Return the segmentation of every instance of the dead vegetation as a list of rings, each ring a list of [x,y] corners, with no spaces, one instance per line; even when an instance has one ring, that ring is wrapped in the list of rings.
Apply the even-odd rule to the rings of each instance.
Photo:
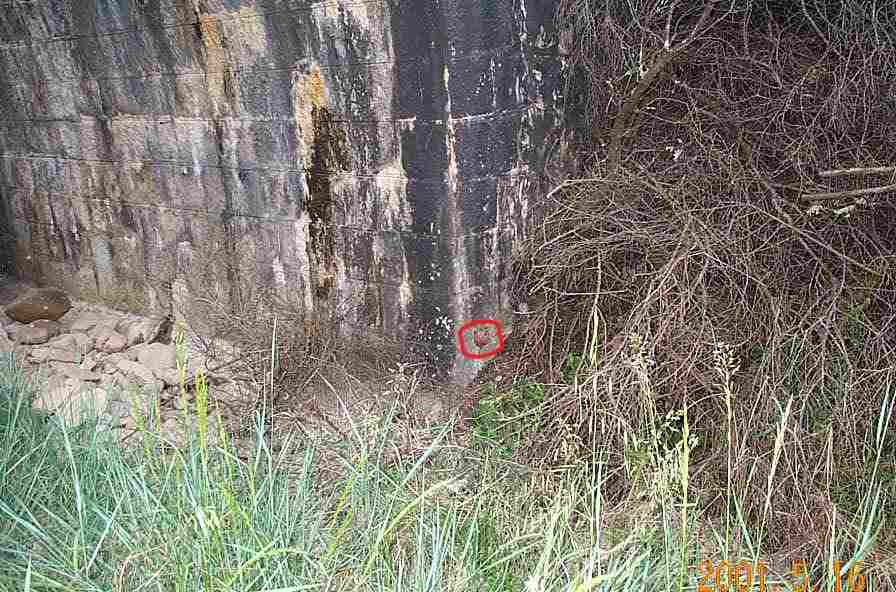
[[[896,374],[896,6],[895,2],[730,0],[687,2],[663,0],[563,0],[559,5],[560,48],[567,61],[570,109],[578,109],[591,135],[582,142],[587,158],[580,178],[563,181],[547,196],[544,214],[518,265],[530,308],[525,358],[544,361],[544,370],[555,385],[568,359],[583,360],[576,381],[553,387],[546,416],[527,452],[542,461],[571,441],[580,460],[602,454],[618,472],[617,502],[631,495],[630,435],[648,432],[667,414],[687,407],[699,443],[693,454],[693,488],[718,517],[724,512],[729,463],[734,498],[743,500],[746,523],[765,526],[773,548],[812,561],[823,553],[837,511],[839,525],[859,510],[858,491],[870,477],[867,456],[884,397],[895,395]],[[891,488],[896,476],[896,426],[887,427],[885,472]],[[792,401],[779,459],[774,453],[776,429],[788,400]]]
[[[250,257],[230,256],[212,247],[195,253],[191,268],[196,270],[186,291],[191,295],[184,300],[182,313],[191,326],[193,341],[212,365],[209,370],[224,368],[239,379],[252,385],[251,391],[257,393],[254,409],[233,410],[249,423],[262,405],[274,429],[286,432],[300,428],[304,418],[323,423],[336,433],[342,433],[322,409],[320,396],[330,399],[361,390],[361,382],[386,374],[390,363],[397,359],[398,345],[375,335],[346,333],[344,318],[352,313],[353,302],[340,302],[338,306],[307,310],[300,290],[278,289],[271,278],[259,277]]]

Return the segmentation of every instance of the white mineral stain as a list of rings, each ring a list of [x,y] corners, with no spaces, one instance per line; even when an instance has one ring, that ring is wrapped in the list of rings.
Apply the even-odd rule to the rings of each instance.
[[[201,166],[199,162],[199,147],[195,137],[195,128],[191,128],[190,139],[189,139],[191,147],[192,171],[194,176],[201,176]]]
[[[443,68],[443,81],[446,93],[445,115],[447,131],[446,136],[447,159],[448,163],[446,177],[448,189],[449,228],[456,233],[461,227],[460,213],[457,201],[458,183],[458,168],[455,149],[456,137],[453,120],[451,116],[451,98],[449,90],[449,71],[447,65]],[[452,290],[455,295],[463,294],[463,289],[466,283],[466,256],[464,243],[461,239],[456,245],[456,252],[452,253],[452,257],[455,267]],[[463,316],[464,310],[457,310],[458,316]]]
[[[275,282],[278,288],[283,288],[286,284],[285,269],[279,255],[276,255],[273,260],[271,264]]]
[[[409,209],[406,205],[405,197],[408,178],[399,156],[376,173],[375,183],[379,191],[379,196],[382,200],[383,214],[387,225],[399,230],[408,227],[412,222]]]
[[[446,143],[448,164],[446,178],[448,189],[448,201],[447,205],[449,221],[448,230],[453,234],[458,235],[461,228],[460,209],[458,203],[458,167],[455,148],[456,138],[453,120],[451,114],[451,98],[449,90],[449,72],[447,64],[443,71],[443,78],[446,94],[445,114],[446,126]],[[465,243],[463,239],[453,236],[449,239],[451,247],[450,257],[453,265],[453,271],[450,302],[451,306],[451,316],[455,322],[462,322],[470,316],[469,303],[463,288],[469,284]],[[455,380],[467,383],[481,365],[477,362],[465,359],[457,350],[452,370]],[[452,339],[452,328],[443,326],[444,337]]]
[[[403,315],[407,312],[413,300],[413,289],[411,286],[407,276],[407,267],[405,263],[404,277],[399,287],[399,300]]]
[[[239,19],[239,33],[245,47],[258,54],[266,54],[268,46],[267,34],[263,19],[258,13],[256,9],[252,7],[245,6],[236,11],[231,11],[229,14]]]
[[[296,251],[302,280],[302,292],[301,296],[306,310],[313,310],[313,301],[311,287],[310,262],[308,256],[308,242],[310,221],[307,212],[302,212],[301,216],[293,222],[294,233],[297,247]],[[307,192],[307,184],[303,174],[303,183]]]
[[[371,29],[371,20],[378,20],[375,14],[373,19],[371,19],[369,8],[371,8],[371,3],[367,2],[344,2],[330,1],[322,4],[323,14],[326,18],[337,21],[340,17],[340,8],[353,16],[357,24],[365,29]]]
[[[395,120],[398,126],[399,131],[406,131],[413,132],[415,128],[416,120],[416,116],[413,117]]]

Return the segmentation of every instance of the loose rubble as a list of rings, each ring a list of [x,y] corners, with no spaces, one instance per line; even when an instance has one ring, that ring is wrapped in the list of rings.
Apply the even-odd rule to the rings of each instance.
[[[195,395],[189,388],[199,370],[205,371],[206,360],[195,348],[187,347],[183,376],[178,368],[176,347],[171,341],[171,323],[165,316],[145,317],[120,312],[87,303],[71,302],[60,290],[30,290],[5,308],[0,315],[0,352],[14,352],[26,371],[39,380],[41,387],[34,407],[70,424],[76,422],[89,409],[99,414],[101,427],[116,430],[122,441],[127,441],[137,428],[137,423],[157,409],[163,436],[176,446],[183,441],[184,403],[192,408]],[[212,376],[216,386],[210,409],[210,424],[237,428],[236,413],[251,407],[252,401],[245,393],[252,390],[236,384],[236,378],[221,372]],[[182,392],[182,379],[187,388]]]
[[[71,426],[87,413],[99,418],[98,428],[115,436],[124,446],[142,441],[133,437],[145,424],[172,446],[181,447],[187,434],[195,431],[195,387],[200,370],[208,383],[208,427],[210,435],[225,430],[240,455],[248,455],[254,444],[254,413],[261,387],[233,370],[237,351],[226,344],[216,343],[219,358],[209,359],[187,338],[179,352],[173,341],[171,320],[160,316],[137,316],[82,302],[71,302],[57,291],[31,291],[0,311],[0,352],[13,352],[25,371],[37,381],[37,397],[32,406]],[[375,420],[400,409],[393,420],[402,424],[394,430],[396,455],[418,455],[435,436],[429,426],[446,422],[458,405],[444,400],[444,393],[419,390],[400,368],[383,386],[379,381],[361,382],[347,376],[345,385],[326,383],[327,389],[316,394],[310,386],[299,392],[278,392],[276,409],[268,408],[270,424],[264,428],[276,449],[280,435],[299,429],[305,438],[349,437],[357,426],[352,418]]]

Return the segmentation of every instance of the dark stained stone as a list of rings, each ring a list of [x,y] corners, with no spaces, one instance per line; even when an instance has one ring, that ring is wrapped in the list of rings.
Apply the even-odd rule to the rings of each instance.
[[[21,323],[30,323],[39,319],[57,320],[71,308],[72,302],[64,291],[53,288],[37,288],[30,291],[6,307],[5,312],[11,318]]]

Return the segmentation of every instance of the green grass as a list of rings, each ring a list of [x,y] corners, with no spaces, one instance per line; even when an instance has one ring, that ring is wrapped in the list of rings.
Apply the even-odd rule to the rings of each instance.
[[[540,407],[544,402],[544,390],[541,385],[522,381],[514,385],[507,392],[501,392],[492,385],[483,386],[481,398],[472,419],[473,441],[482,450],[489,450],[501,459],[511,459],[517,451],[529,431],[540,423]]]
[[[203,420],[183,450],[165,452],[149,421],[139,445],[123,450],[88,417],[79,426],[69,428],[30,409],[35,391],[9,357],[0,363],[0,590],[163,591],[229,590],[562,591],[696,590],[704,546],[692,537],[693,525],[702,518],[687,493],[688,446],[681,447],[673,475],[685,497],[666,497],[652,520],[636,521],[628,530],[610,526],[603,490],[608,480],[600,463],[552,473],[547,492],[520,481],[512,482],[486,467],[466,492],[455,487],[455,478],[424,467],[425,457],[439,458],[438,441],[420,457],[386,469],[387,438],[382,433],[363,434],[358,426],[354,442],[338,455],[301,441],[288,442],[275,455],[262,437],[262,417],[257,417],[255,447],[247,460],[237,457],[225,434],[209,433]],[[880,490],[871,482],[856,540],[834,537],[831,558],[846,560],[867,555],[879,517]],[[538,393],[523,390],[518,401],[533,403]],[[758,541],[751,550],[762,558]]]

